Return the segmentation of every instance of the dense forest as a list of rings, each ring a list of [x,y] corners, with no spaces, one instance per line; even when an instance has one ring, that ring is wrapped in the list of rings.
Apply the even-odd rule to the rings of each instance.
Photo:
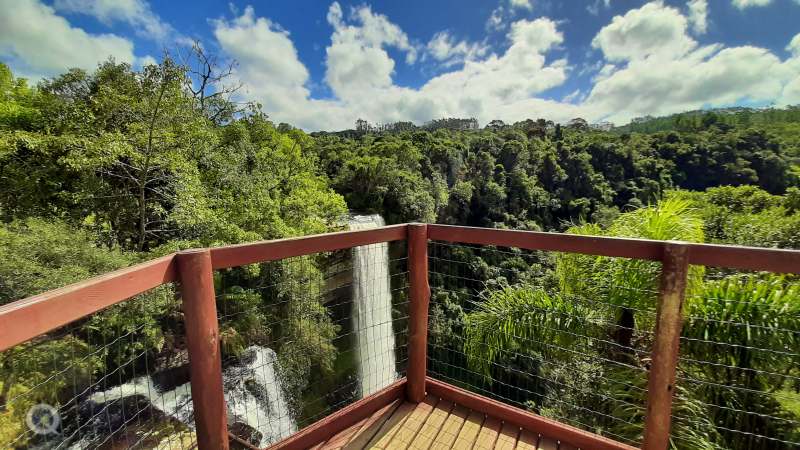
[[[258,105],[239,102],[222,69],[198,49],[185,62],[171,59],[139,69],[110,60],[91,73],[76,69],[33,86],[0,63],[0,305],[180,249],[320,233],[346,227],[348,213],[378,213],[390,224],[414,221],[514,229],[800,248],[800,108],[700,112],[640,120],[605,131],[578,119],[562,125],[538,117],[508,125],[497,119],[481,128],[475,119],[442,119],[418,126],[408,122],[375,126],[362,119],[350,131],[310,133],[271,121]],[[573,418],[586,429],[634,442],[641,437],[641,425],[646,363],[637,356],[650,342],[635,335],[653,324],[639,312],[653,306],[659,267],[608,258],[482,252],[467,247],[444,249],[441,258],[462,262],[471,284],[456,284],[434,273],[431,324],[435,342],[430,351],[443,359],[462,354],[450,366],[435,368],[453,380],[500,396],[492,378],[522,382],[507,371],[509,352],[528,355],[512,362],[520,370],[557,383],[526,380],[532,386],[511,399],[542,415]],[[677,428],[694,442],[673,441],[677,448],[789,448],[800,439],[800,360],[796,354],[800,324],[800,290],[789,277],[699,271],[692,273],[687,315],[726,323],[735,320],[755,325],[757,331],[721,326],[712,331],[741,350],[727,355],[700,345],[690,347],[682,375],[716,384],[687,385],[679,392]],[[158,366],[176,356],[182,323],[174,286],[166,286],[93,316],[84,330],[1,353],[0,357],[0,442],[10,442],[21,432],[28,407],[43,402],[58,404],[75,385],[115,370],[130,377],[135,364],[123,364],[146,354]],[[308,391],[323,392],[341,375],[336,336],[340,329],[318,297],[305,292],[325,278],[325,260],[310,258],[303,263],[232,269],[216,274],[219,308],[228,311],[220,324],[224,354],[235,355],[250,341],[271,346],[277,352],[286,386],[297,410]],[[582,347],[594,359],[578,360],[581,378],[536,361],[563,357],[532,341]],[[598,399],[582,392],[590,384],[601,394],[637,406],[631,409],[606,404],[605,416],[628,417],[624,424],[584,411]],[[51,354],[85,355],[72,370],[51,374]],[[136,345],[98,349],[94,343],[112,339],[122,329]],[[687,321],[686,335],[697,340],[709,339],[706,321]],[[773,358],[746,351],[755,333],[761,345],[781,353]],[[779,442],[742,437],[736,430],[781,438]],[[720,299],[738,298],[750,308],[734,308]],[[598,308],[577,300],[599,299],[611,306]],[[599,359],[621,363],[615,368],[593,364]],[[714,385],[742,387],[733,394]],[[717,366],[691,365],[698,360],[716,362]],[[754,407],[755,417],[736,413]],[[33,390],[48,379],[48,390]]]

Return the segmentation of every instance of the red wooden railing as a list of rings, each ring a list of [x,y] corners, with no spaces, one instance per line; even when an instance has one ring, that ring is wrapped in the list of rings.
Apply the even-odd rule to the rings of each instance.
[[[688,265],[697,265],[800,274],[800,251],[603,237],[423,224],[404,224],[369,230],[343,232],[205,249],[184,251],[11,303],[0,307],[0,352],[13,347],[163,284],[178,281],[181,285],[190,365],[191,379],[203,382],[191,384],[198,444],[201,449],[228,449],[228,438],[221,372],[219,338],[212,272],[220,269],[384,242],[406,240],[408,245],[410,310],[409,357],[406,381],[370,397],[364,404],[378,405],[383,397],[395,395],[404,387],[407,400],[420,402],[427,392],[447,393],[451,398],[460,398],[467,407],[474,399],[467,393],[426,377],[427,330],[429,297],[427,244],[429,240],[651,260],[663,263],[651,367],[649,375],[647,412],[643,445],[647,449],[666,449],[669,441],[671,410]],[[499,419],[508,418],[516,423],[529,423],[562,435],[564,439],[584,448],[629,448],[623,444],[615,445],[612,441],[494,402],[493,412]],[[354,412],[347,408],[323,420],[313,431],[321,436],[330,428],[340,427],[353,421],[346,414]],[[288,443],[299,445],[311,442],[312,432]]]

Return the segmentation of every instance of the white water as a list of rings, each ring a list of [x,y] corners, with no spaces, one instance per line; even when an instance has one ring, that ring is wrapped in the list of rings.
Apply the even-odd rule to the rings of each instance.
[[[145,376],[136,378],[128,383],[114,387],[102,392],[98,392],[90,396],[89,400],[99,404],[130,396],[139,395],[146,397],[154,408],[184,423],[193,425],[193,407],[191,399],[191,392],[190,383],[183,384],[170,391],[159,392],[159,388],[155,386],[150,377]]]
[[[397,375],[395,368],[395,340],[392,328],[391,303],[391,288],[388,263],[389,259],[387,242],[365,246],[355,247],[353,251],[353,320],[357,343],[359,377],[361,384],[361,396],[365,397],[380,390],[395,381]],[[353,216],[349,223],[350,230],[361,230],[385,226],[383,218],[379,215]]]
[[[278,362],[276,353],[271,349],[263,347],[253,346],[245,350],[245,359],[253,359],[246,364],[230,368],[223,375],[228,413],[234,415],[245,423],[261,432],[262,438],[259,446],[274,443],[296,432],[297,427],[291,414],[277,375]]]
[[[252,346],[243,351],[242,364],[227,368],[223,373],[223,382],[228,412],[228,424],[239,420],[262,433],[262,438],[258,446],[262,446],[279,441],[297,431],[297,427],[289,411],[288,405],[277,375],[277,356],[273,350],[265,347]],[[153,407],[193,428],[194,424],[190,382],[161,393],[150,377],[139,377],[130,382],[90,396],[89,400],[99,404],[133,395],[141,395],[149,399]],[[79,443],[75,448],[85,448]]]

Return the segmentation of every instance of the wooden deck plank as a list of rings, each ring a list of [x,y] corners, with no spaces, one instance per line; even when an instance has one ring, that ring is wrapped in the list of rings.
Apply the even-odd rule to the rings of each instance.
[[[539,438],[538,434],[533,433],[528,430],[522,429],[520,433],[516,448],[518,450],[537,450],[537,445],[539,441]]]
[[[424,401],[417,404],[412,412],[410,413],[398,432],[397,432],[388,446],[393,449],[400,449],[407,448],[422,428],[438,402],[438,398],[431,397],[430,400],[426,397]]]
[[[546,437],[542,436],[539,441],[538,445],[537,450],[558,450],[558,445],[557,441],[551,438]]]
[[[450,413],[431,446],[431,450],[447,450],[451,449],[470,411],[460,405],[455,405]]]
[[[490,450],[494,448],[502,427],[502,423],[497,419],[490,417],[486,417],[472,448],[475,450]]]
[[[320,450],[336,450],[341,448],[350,441],[351,437],[357,433],[369,418],[362,420],[351,426],[341,431],[333,436],[324,443],[317,446]]]
[[[394,411],[392,415],[381,427],[375,435],[365,447],[366,448],[379,449],[387,448],[395,435],[401,428],[403,424],[415,407],[415,405],[410,403],[403,403]]]
[[[383,425],[393,414],[398,407],[402,404],[402,400],[395,400],[395,401],[377,411],[365,421],[359,430],[355,434],[351,436],[344,449],[363,449]]]
[[[397,449],[432,450],[466,449],[479,450],[579,450],[583,448],[561,441],[560,437],[523,428],[513,420],[506,421],[478,410],[473,410],[461,404],[428,393],[422,403],[414,403],[397,399],[366,417],[337,432],[323,442],[313,445],[309,450]],[[636,450],[631,447],[624,450]]]
[[[520,427],[512,425],[506,422],[503,425],[494,448],[500,450],[514,450],[517,444],[517,441],[520,434]]]
[[[485,419],[485,414],[475,411],[471,411],[459,433],[454,444],[454,448],[463,449],[472,447],[479,433]]]
[[[432,444],[437,435],[446,421],[453,407],[453,403],[448,401],[439,401],[434,410],[432,411],[422,429],[418,432],[416,436],[409,446],[412,449],[428,449]]]

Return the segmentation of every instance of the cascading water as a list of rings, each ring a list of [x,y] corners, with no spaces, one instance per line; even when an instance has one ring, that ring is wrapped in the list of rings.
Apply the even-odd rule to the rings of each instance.
[[[260,446],[277,442],[298,430],[291,414],[277,375],[278,362],[276,353],[271,349],[263,347],[253,346],[245,350],[243,358],[244,364],[232,367],[224,372],[223,377],[228,411],[245,423],[260,432],[262,436]]]
[[[229,415],[228,419],[229,425],[239,421],[261,434],[258,442],[253,442],[257,446],[264,446],[278,441],[296,432],[297,427],[291,414],[277,375],[278,362],[276,353],[267,347],[251,346],[242,353],[241,362],[225,369],[223,373],[224,392]],[[190,383],[182,384],[170,390],[163,390],[156,385],[151,377],[146,376],[137,378],[125,384],[92,394],[88,399],[93,405],[91,415],[101,422],[107,414],[97,413],[108,409],[114,400],[145,398],[152,407],[168,416],[185,424],[190,428],[194,428],[192,399]],[[76,449],[90,448],[84,439],[69,448]],[[103,424],[98,424],[99,431],[106,428]]]
[[[395,341],[392,325],[391,289],[388,262],[389,258],[387,242],[365,246],[355,247],[353,251],[353,322],[358,352],[358,366],[362,398],[372,394],[394,382],[396,378],[395,359]],[[385,226],[383,218],[379,215],[353,216],[349,223],[350,230],[361,230]]]

